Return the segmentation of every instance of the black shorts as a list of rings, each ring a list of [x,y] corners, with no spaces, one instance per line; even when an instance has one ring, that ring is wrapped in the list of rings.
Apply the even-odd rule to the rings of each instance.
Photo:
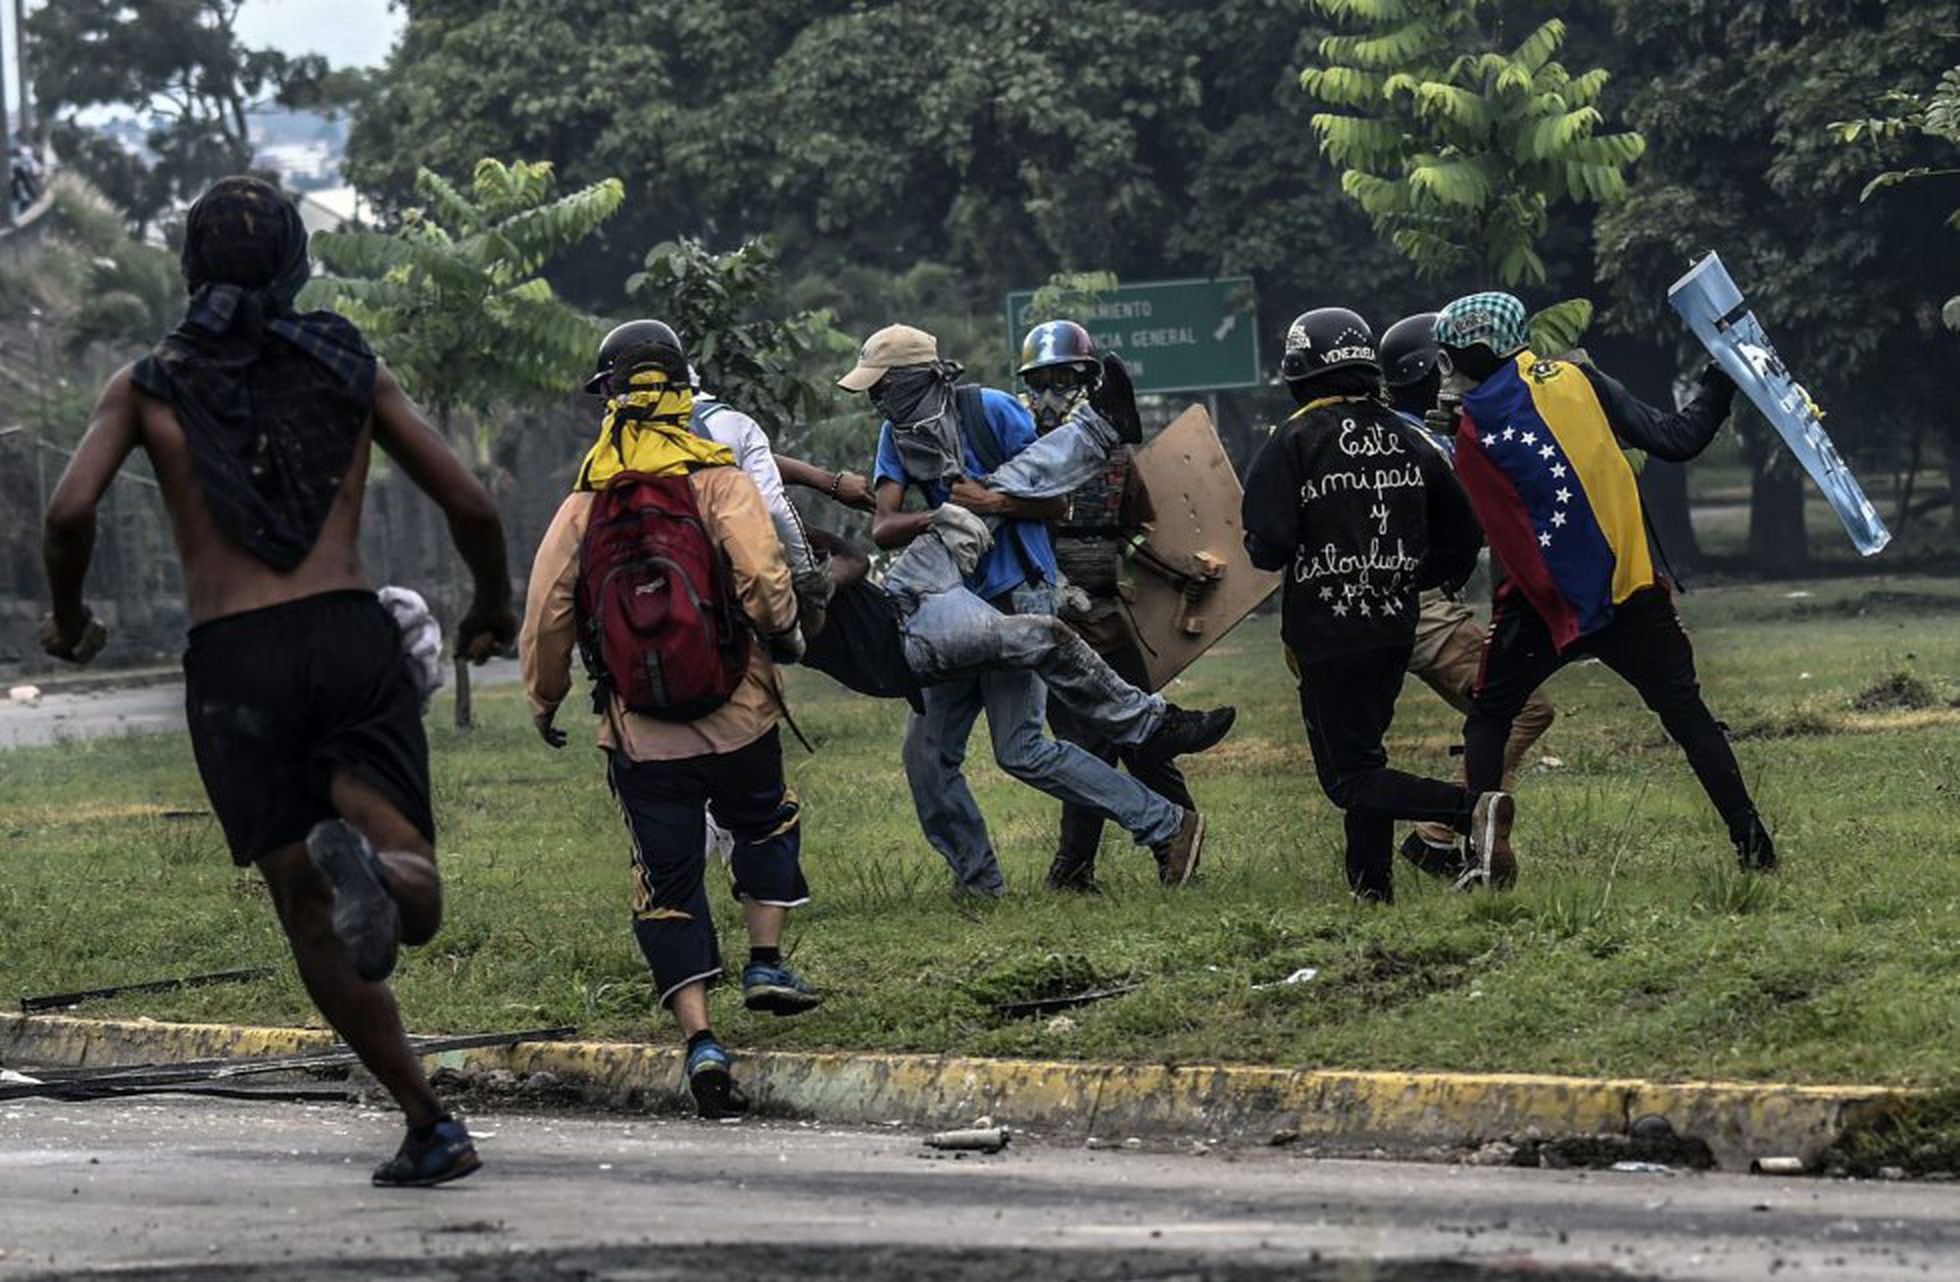
[[[191,629],[185,658],[187,718],[199,772],[238,866],[303,840],[316,822],[335,817],[328,785],[335,769],[347,768],[383,795],[431,842],[434,838],[427,750],[419,690],[404,657],[399,629],[371,591],[335,591],[213,620]]]

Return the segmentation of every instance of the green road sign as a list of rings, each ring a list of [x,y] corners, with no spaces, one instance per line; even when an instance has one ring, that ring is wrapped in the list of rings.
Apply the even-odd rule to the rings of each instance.
[[[1220,390],[1260,385],[1255,295],[1249,277],[1135,283],[1101,294],[1092,314],[1070,316],[1089,328],[1101,350],[1121,355],[1140,393]],[[1018,367],[1021,339],[1032,325],[1055,317],[1034,315],[1032,289],[1011,292],[1005,297],[1010,350]]]

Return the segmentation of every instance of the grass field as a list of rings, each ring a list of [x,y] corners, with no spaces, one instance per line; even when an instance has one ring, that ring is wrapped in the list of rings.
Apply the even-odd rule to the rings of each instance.
[[[1056,897],[1039,889],[1057,807],[996,771],[978,737],[972,774],[1014,889],[1000,904],[955,905],[943,866],[918,837],[897,757],[902,705],[874,703],[798,673],[793,696],[816,756],[790,745],[790,773],[806,804],[805,859],[817,901],[790,925],[794,961],[833,996],[823,1010],[796,1022],[747,1017],[727,990],[715,999],[717,1027],[736,1045],[1347,1066],[1931,1083],[1951,1081],[1960,1023],[1960,583],[1871,578],[1703,589],[1683,599],[1713,707],[1724,720],[1782,847],[1786,869],[1773,879],[1744,878],[1681,757],[1629,693],[1597,665],[1567,670],[1549,688],[1561,714],[1520,790],[1521,889],[1505,897],[1455,895],[1401,868],[1396,908],[1359,909],[1341,887],[1338,817],[1315,789],[1271,621],[1248,624],[1188,675],[1173,694],[1184,703],[1237,702],[1241,726],[1222,748],[1189,764],[1213,824],[1201,885],[1181,894],[1157,889],[1146,857],[1111,834],[1104,850],[1106,900]],[[0,753],[0,994],[47,992],[259,963],[278,965],[264,982],[91,1004],[89,1014],[280,1023],[314,1022],[254,875],[234,872],[207,817],[201,792],[181,735]],[[398,988],[413,1027],[431,1032],[569,1022],[598,1037],[670,1040],[629,933],[626,843],[590,747],[552,753],[536,740],[514,689],[481,696],[481,729],[434,732],[449,921],[437,942],[405,958]],[[1399,762],[1444,773],[1458,721],[1412,681],[1390,744]],[[1140,990],[1048,1020],[1002,1019],[995,1002],[1124,982]],[[717,890],[727,955],[743,955],[730,900]],[[1319,974],[1294,986],[1273,983],[1305,966]]]

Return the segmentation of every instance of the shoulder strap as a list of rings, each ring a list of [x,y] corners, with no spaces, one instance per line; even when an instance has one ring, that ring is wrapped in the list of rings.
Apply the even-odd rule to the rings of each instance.
[[[986,412],[982,387],[972,384],[962,384],[955,388],[956,409],[963,438],[978,458],[984,470],[990,473],[1002,466],[1007,460],[1007,453]]]
[[[703,429],[707,419],[716,413],[721,412],[729,408],[726,404],[716,400],[698,397],[694,401],[691,409],[689,427],[691,432],[699,437],[708,435]]]

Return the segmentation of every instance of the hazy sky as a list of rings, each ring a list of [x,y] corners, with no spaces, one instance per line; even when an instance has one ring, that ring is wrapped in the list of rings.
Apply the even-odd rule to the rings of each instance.
[[[406,19],[400,9],[391,10],[387,0],[245,0],[238,23],[240,37],[250,46],[268,46],[292,53],[323,53],[336,65],[376,65],[383,61]]]

